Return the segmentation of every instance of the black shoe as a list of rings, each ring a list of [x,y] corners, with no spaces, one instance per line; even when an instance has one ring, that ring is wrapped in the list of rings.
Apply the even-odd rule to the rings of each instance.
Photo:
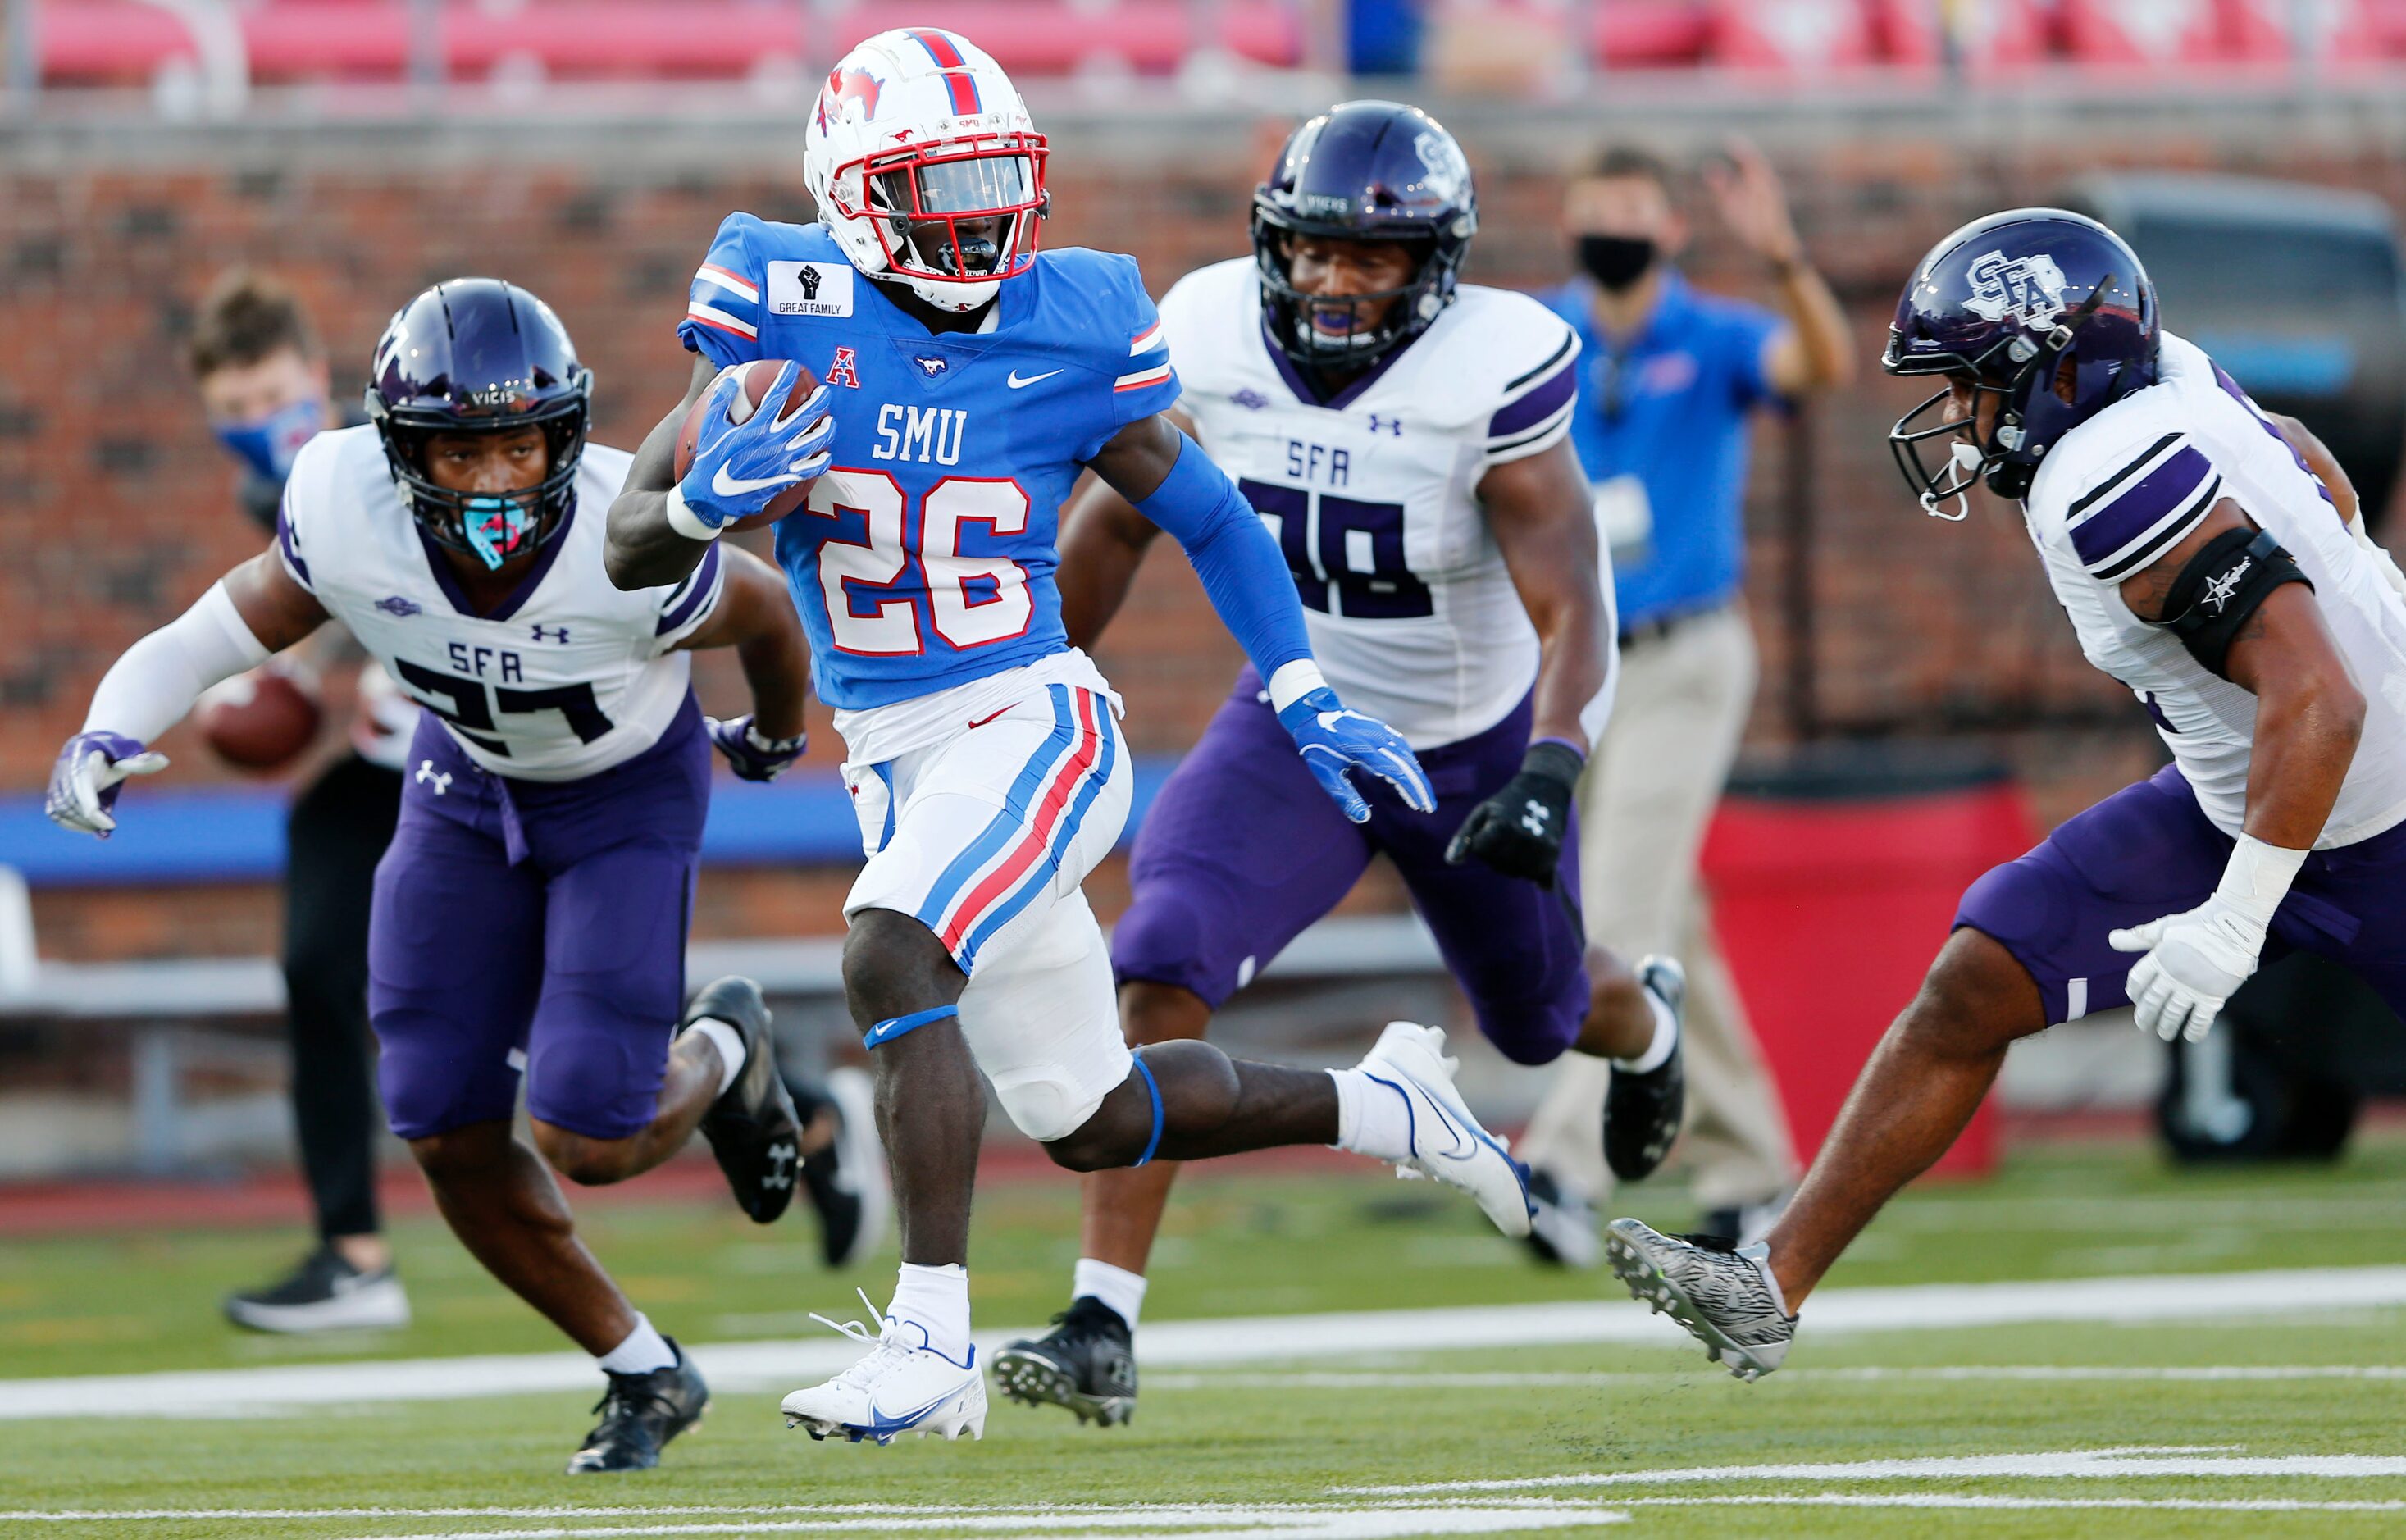
[[[792,1198],[800,1158],[800,1124],[794,1103],[777,1069],[769,1010],[756,982],[744,977],[730,975],[707,984],[696,995],[685,1017],[685,1025],[705,1017],[727,1023],[743,1034],[746,1055],[743,1070],[701,1120],[701,1126],[743,1212],[757,1222],[767,1224],[780,1217]]]
[[[1651,1175],[1663,1160],[1680,1130],[1684,1108],[1683,1038],[1664,1062],[1650,1071],[1637,1074],[1614,1065],[1606,1099],[1603,1143],[1607,1165],[1621,1180],[1634,1182]],[[1683,1011],[1686,982],[1683,969],[1675,959],[1658,955],[1641,959],[1635,969],[1641,987],[1660,1000],[1677,1022]]]
[[[1040,1338],[1011,1343],[996,1355],[992,1370],[995,1382],[1010,1399],[1030,1406],[1054,1404],[1075,1412],[1082,1424],[1090,1420],[1107,1427],[1131,1420],[1138,1389],[1130,1330],[1121,1316],[1092,1296],[1080,1296],[1068,1310],[1053,1317],[1054,1329]]]
[[[605,1373],[609,1387],[594,1409],[602,1418],[566,1466],[568,1474],[612,1473],[653,1468],[658,1464],[661,1450],[668,1442],[701,1419],[709,1398],[708,1388],[686,1354],[670,1338],[676,1359],[671,1365],[643,1374]]]
[[[1525,1244],[1540,1262],[1570,1268],[1593,1268],[1603,1260],[1604,1249],[1593,1207],[1584,1197],[1564,1190],[1550,1171],[1533,1167],[1528,1182],[1529,1195],[1535,1209]]]
[[[849,1067],[829,1073],[819,1100],[833,1110],[840,1123],[834,1142],[806,1157],[801,1167],[804,1189],[819,1221],[823,1260],[828,1268],[842,1268],[874,1252],[885,1235],[891,1213],[891,1192],[884,1151],[875,1121],[873,1092],[869,1074]]]
[[[350,1329],[391,1329],[408,1326],[411,1307],[392,1266],[362,1273],[331,1247],[321,1247],[303,1259],[288,1276],[268,1286],[230,1294],[223,1302],[224,1313],[234,1325],[260,1332],[297,1334]]]

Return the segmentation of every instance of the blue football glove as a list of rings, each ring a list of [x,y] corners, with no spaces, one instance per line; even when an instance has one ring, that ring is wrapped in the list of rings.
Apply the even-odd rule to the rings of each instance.
[[[122,782],[130,776],[154,773],[167,767],[168,757],[122,734],[84,731],[68,740],[56,759],[45,797],[44,812],[61,827],[106,839],[115,827],[112,810]]]
[[[782,740],[765,738],[755,727],[752,713],[729,719],[704,718],[712,742],[727,758],[738,778],[762,783],[773,781],[803,753],[807,743],[807,733]]]
[[[1323,685],[1309,690],[1278,713],[1280,722],[1294,738],[1308,768],[1352,823],[1366,823],[1370,815],[1369,806],[1347,777],[1349,770],[1365,771],[1389,783],[1408,808],[1422,813],[1434,812],[1437,804],[1429,782],[1407,742],[1383,722],[1346,709],[1332,690]]]
[[[731,370],[719,375],[703,398],[702,420],[690,467],[670,497],[670,521],[687,535],[709,540],[731,524],[763,512],[780,494],[827,470],[835,424],[828,409],[828,389],[820,385],[799,408],[780,416],[762,409],[739,425],[729,420],[728,407],[741,388],[737,373]],[[800,365],[787,361],[781,363],[763,402],[782,401],[792,386]]]

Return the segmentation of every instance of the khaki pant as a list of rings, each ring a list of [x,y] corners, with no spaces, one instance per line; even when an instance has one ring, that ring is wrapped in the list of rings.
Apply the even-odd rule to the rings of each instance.
[[[1681,1150],[1701,1208],[1763,1202],[1794,1182],[1796,1172],[1785,1115],[1727,969],[1712,941],[1706,902],[1694,875],[1703,835],[1736,752],[1756,682],[1756,647],[1744,611],[1734,607],[1678,623],[1666,634],[1636,641],[1622,653],[1615,712],[1578,789],[1581,887],[1588,940],[1633,963],[1649,953],[1669,953],[1686,963],[1690,985],[1684,1022],[1688,1110]],[[1549,1068],[1552,1083],[1515,1153],[1597,1203],[1608,1195],[1614,1181],[1601,1156],[1602,1103],[1610,1072],[1605,1061],[1571,1053]]]

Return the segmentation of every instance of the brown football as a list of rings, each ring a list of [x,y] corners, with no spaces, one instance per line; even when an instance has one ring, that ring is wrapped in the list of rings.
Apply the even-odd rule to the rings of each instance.
[[[742,386],[727,407],[729,421],[739,424],[748,420],[761,405],[785,360],[758,360],[733,365],[722,373],[737,374]],[[674,449],[673,473],[681,481],[690,468],[710,397],[707,391],[687,413],[680,427]],[[814,483],[806,480],[777,495],[763,512],[734,523],[732,530],[741,530],[766,527],[801,508]],[[784,402],[775,409],[782,414],[799,408],[818,387],[819,381],[807,366],[796,364],[797,376]],[[797,433],[809,425],[798,422],[793,427]]]
[[[196,724],[212,750],[232,765],[257,773],[273,772],[300,756],[314,741],[323,726],[324,713],[313,691],[286,671],[271,664],[213,685],[200,697],[195,713]]]

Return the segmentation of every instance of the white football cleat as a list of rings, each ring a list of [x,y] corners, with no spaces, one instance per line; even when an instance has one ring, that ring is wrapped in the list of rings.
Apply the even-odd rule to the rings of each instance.
[[[988,1397],[973,1347],[966,1363],[954,1362],[927,1345],[926,1330],[914,1322],[885,1316],[883,1334],[871,1334],[859,1321],[840,1323],[814,1314],[812,1318],[872,1349],[865,1358],[827,1383],[789,1393],[780,1405],[788,1427],[801,1427],[816,1441],[838,1434],[854,1443],[868,1439],[883,1447],[903,1433],[982,1439]],[[862,1295],[873,1317],[876,1308]]]
[[[1484,1130],[1464,1104],[1452,1081],[1459,1061],[1444,1055],[1445,1035],[1441,1028],[1393,1021],[1356,1069],[1404,1095],[1410,1121],[1411,1154],[1395,1163],[1400,1174],[1421,1176],[1458,1187],[1471,1194],[1493,1222],[1507,1236],[1521,1238],[1530,1235],[1533,1208],[1528,1191],[1526,1167],[1510,1156],[1505,1144]]]

